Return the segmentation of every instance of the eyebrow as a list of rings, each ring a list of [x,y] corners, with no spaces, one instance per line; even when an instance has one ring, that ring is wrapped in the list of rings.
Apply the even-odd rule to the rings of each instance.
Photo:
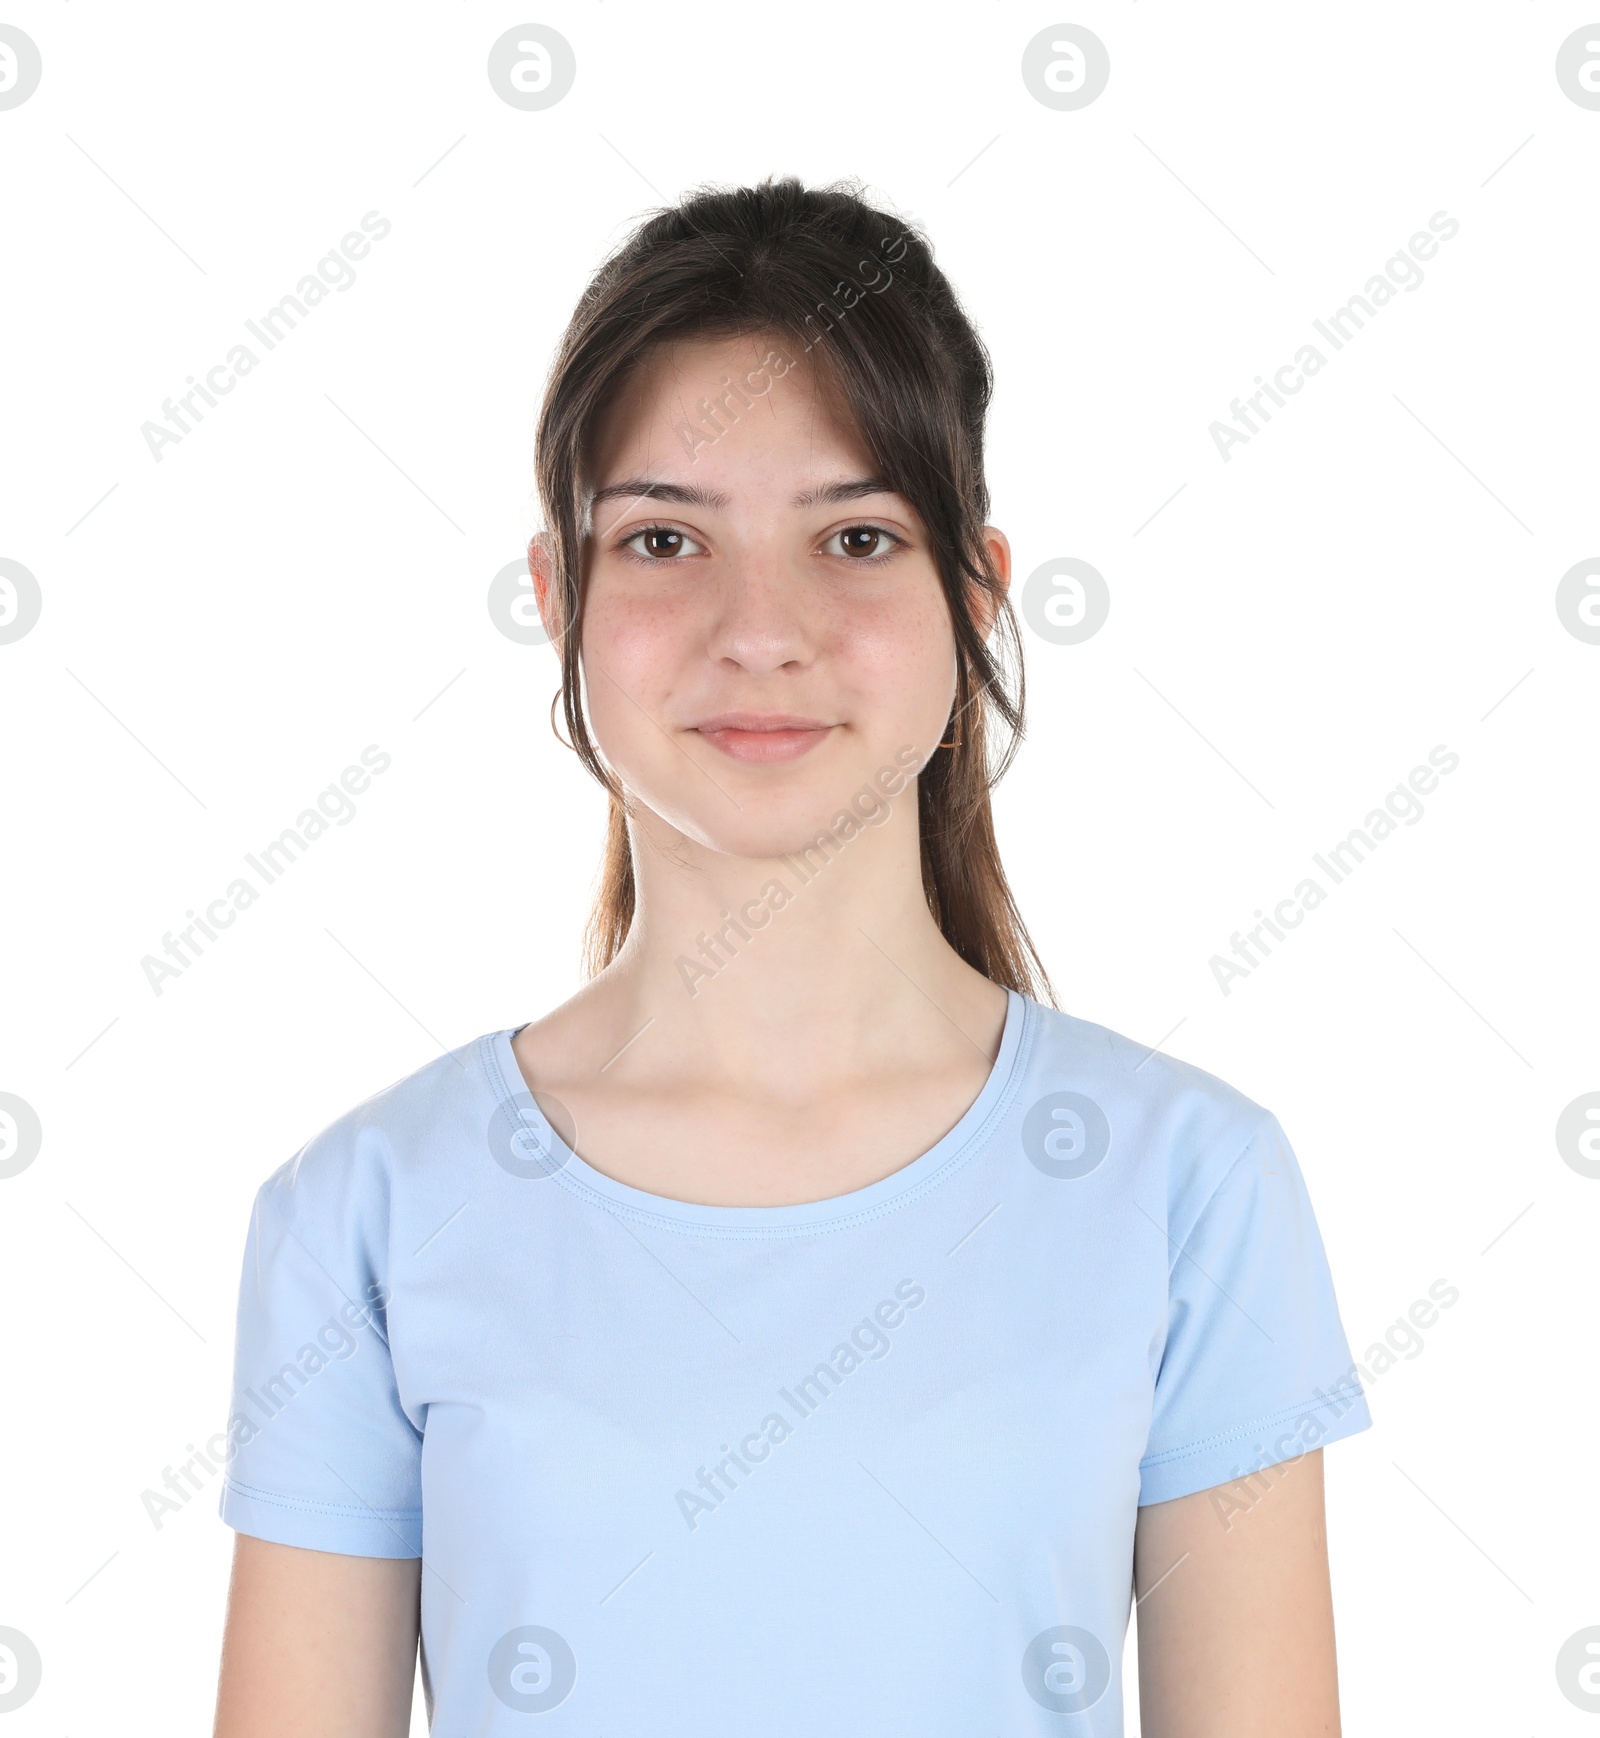
[[[729,496],[693,485],[683,485],[645,478],[633,478],[599,488],[591,498],[591,509],[611,499],[650,499],[720,511],[729,504]],[[884,493],[893,493],[886,482],[876,477],[859,477],[804,491],[794,497],[792,504],[798,508],[843,502]]]
[[[882,478],[868,476],[827,485],[801,493],[794,498],[793,505],[799,507],[843,502],[879,494],[895,493]]]
[[[599,489],[591,497],[591,508],[611,499],[653,499],[716,510],[728,505],[728,496],[691,485],[680,485],[648,479],[628,479]]]

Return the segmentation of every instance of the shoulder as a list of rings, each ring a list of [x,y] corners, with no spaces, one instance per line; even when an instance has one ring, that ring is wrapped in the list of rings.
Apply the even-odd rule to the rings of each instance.
[[[290,1222],[312,1212],[321,1220],[386,1206],[396,1190],[418,1177],[448,1169],[464,1151],[483,1152],[496,1107],[508,1094],[498,1056],[506,1034],[492,1031],[449,1050],[359,1101],[317,1131],[261,1184],[257,1200]]]
[[[1023,1111],[1058,1092],[1080,1092],[1105,1117],[1108,1150],[1124,1173],[1131,1168],[1141,1181],[1160,1179],[1176,1217],[1192,1216],[1240,1160],[1257,1146],[1283,1143],[1282,1132],[1272,1114],[1240,1089],[1205,1070],[1094,1022],[1033,1002],[1033,1038],[1023,1074]]]

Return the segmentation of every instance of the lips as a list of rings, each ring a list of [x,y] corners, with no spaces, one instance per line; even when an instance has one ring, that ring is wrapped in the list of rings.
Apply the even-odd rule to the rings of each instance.
[[[753,764],[777,763],[798,759],[821,743],[834,727],[818,719],[781,714],[728,713],[704,720],[695,729],[704,739],[730,758]]]

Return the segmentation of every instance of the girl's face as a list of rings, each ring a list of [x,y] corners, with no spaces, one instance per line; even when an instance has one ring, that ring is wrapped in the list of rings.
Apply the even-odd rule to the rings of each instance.
[[[857,819],[878,819],[935,750],[950,714],[955,686],[954,642],[948,606],[922,526],[908,502],[882,485],[853,427],[837,412],[816,368],[783,339],[749,337],[681,343],[649,357],[600,420],[587,473],[594,487],[581,650],[590,728],[605,759],[634,798],[684,836],[720,854],[765,858],[799,849],[854,801]],[[1009,570],[1005,539],[986,532],[1001,576]]]

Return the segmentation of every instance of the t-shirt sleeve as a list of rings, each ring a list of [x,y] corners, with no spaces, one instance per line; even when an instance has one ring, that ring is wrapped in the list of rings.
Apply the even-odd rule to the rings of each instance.
[[[239,1532],[275,1542],[336,1553],[392,1558],[421,1556],[420,1432],[401,1404],[389,1341],[387,1266],[387,1197],[380,1164],[361,1151],[361,1137],[326,1131],[260,1187],[250,1221],[239,1298],[227,1468],[220,1504],[222,1520]]]
[[[1247,1476],[1370,1426],[1370,1415],[1339,1317],[1329,1267],[1300,1167],[1279,1123],[1268,1115],[1184,1233],[1181,1223],[1171,1227],[1168,1327],[1157,1370],[1151,1428],[1141,1467],[1141,1505],[1165,1501]]]

